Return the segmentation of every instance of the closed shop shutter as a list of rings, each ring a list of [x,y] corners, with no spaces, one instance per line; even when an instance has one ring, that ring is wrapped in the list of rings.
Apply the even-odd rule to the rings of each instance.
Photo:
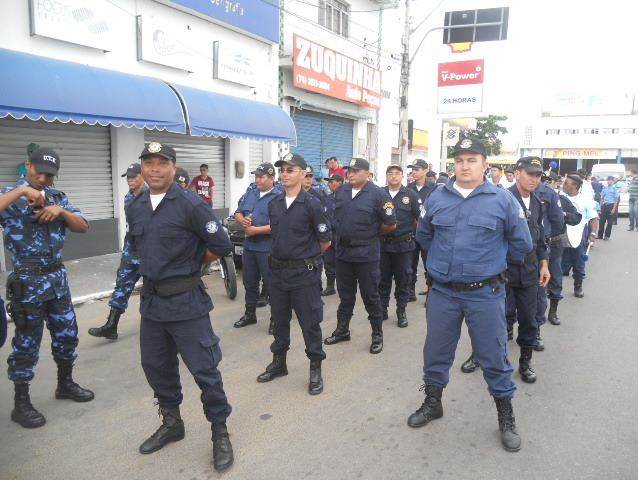
[[[294,112],[293,119],[297,133],[297,146],[290,148],[292,152],[301,154],[307,162],[318,172],[324,165],[325,159],[331,156],[337,157],[342,164],[348,165],[352,157],[353,147],[353,137],[354,121],[349,119],[304,110]]]
[[[59,175],[55,180],[55,187],[67,194],[71,202],[75,205],[91,220],[114,218],[110,144],[110,132],[108,127],[55,123],[40,121],[0,119],[0,186],[15,183],[18,177],[17,168],[26,158],[26,146],[33,141],[43,147],[53,148],[60,156],[61,164]]]
[[[191,179],[199,175],[199,166],[205,162],[209,168],[209,176],[213,178],[215,184],[213,194],[213,208],[220,209],[226,208],[225,189],[226,170],[225,155],[225,140],[217,137],[197,137],[163,132],[145,131],[145,142],[155,141],[167,144],[175,148],[177,156],[177,165],[185,169],[189,174]]]
[[[263,163],[264,149],[264,142],[262,142],[251,140],[249,146],[249,173],[255,170],[259,164]]]

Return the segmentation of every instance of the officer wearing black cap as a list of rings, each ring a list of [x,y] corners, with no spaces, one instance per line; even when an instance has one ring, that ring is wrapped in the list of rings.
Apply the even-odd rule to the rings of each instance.
[[[538,288],[546,286],[550,278],[548,266],[548,254],[543,224],[543,206],[535,192],[540,182],[543,171],[541,159],[534,157],[523,157],[516,163],[516,183],[508,189],[516,199],[525,213],[534,248],[522,261],[508,256],[507,279],[506,314],[509,336],[515,322],[518,321],[518,331],[517,342],[521,350],[519,361],[519,373],[525,383],[535,383],[536,374],[531,366],[532,353],[538,342],[538,325],[536,319]],[[474,371],[464,364],[462,368],[463,372]],[[474,359],[470,358],[466,364]]]
[[[337,288],[340,299],[337,315],[337,326],[332,335],[325,339],[325,344],[330,345],[350,340],[349,326],[356,300],[357,283],[359,287],[372,329],[372,340],[369,353],[377,354],[383,350],[382,311],[379,293],[380,273],[379,269],[380,253],[380,235],[391,233],[396,229],[396,218],[392,201],[388,193],[368,180],[369,162],[361,158],[353,158],[348,167],[348,183],[343,185],[336,193],[335,222],[336,236],[336,272]]]
[[[319,200],[323,207],[325,212],[327,209],[327,194],[323,186],[315,182],[314,175],[314,170],[312,166],[308,165],[306,169],[306,174],[304,180],[302,184],[302,188],[307,192],[312,195]]]
[[[397,222],[397,227],[395,231],[381,237],[380,279],[379,288],[384,320],[388,318],[388,309],[393,277],[395,281],[395,294],[397,323],[400,328],[407,327],[408,322],[405,310],[409,299],[412,276],[412,260],[415,249],[414,232],[421,212],[418,195],[415,191],[402,185],[403,175],[403,170],[400,165],[392,164],[386,168],[387,187],[383,187],[392,198]]]
[[[93,336],[106,338],[110,340],[115,340],[119,337],[117,330],[120,317],[126,310],[128,306],[128,301],[140,277],[139,268],[139,258],[132,253],[129,239],[125,238],[120,264],[117,271],[115,288],[109,302],[110,310],[105,324],[96,328],[90,328],[88,333]],[[145,186],[141,171],[140,163],[132,163],[121,177],[126,177],[129,190],[124,198],[124,209],[126,210],[131,201],[145,191]]]
[[[480,141],[464,137],[454,146],[454,164],[455,174],[446,185],[435,190],[428,199],[428,208],[417,229],[417,240],[428,253],[427,266],[430,287],[426,307],[427,332],[423,352],[423,377],[425,384],[425,399],[420,408],[408,418],[409,427],[422,427],[443,416],[442,394],[449,381],[449,370],[452,365],[463,321],[465,321],[490,394],[494,397],[503,447],[509,451],[518,451],[521,447],[521,439],[517,432],[511,400],[516,387],[511,378],[513,369],[509,362],[504,302],[505,293],[504,274],[507,256],[520,261],[533,248],[523,210],[510,193],[487,182],[484,175],[487,168],[486,149]]]
[[[427,180],[427,174],[430,173],[428,163],[422,159],[416,159],[412,164],[407,167],[412,169],[412,176],[415,180],[407,185],[407,187],[417,193],[419,206],[423,215],[425,211],[428,196],[436,189],[436,184]],[[426,261],[426,252],[422,251],[418,244],[415,244],[415,249],[413,250],[411,262],[411,281],[409,297],[409,301],[416,301],[416,291],[415,291],[418,273],[419,258],[421,258],[424,266]]]
[[[312,396],[323,392],[323,380],[321,374],[321,364],[326,356],[322,347],[322,335],[320,323],[323,319],[323,302],[321,298],[321,275],[322,253],[331,243],[331,229],[323,208],[317,199],[301,187],[306,175],[307,164],[301,155],[290,153],[274,164],[280,168],[280,178],[284,192],[276,196],[268,205],[272,236],[272,246],[270,252],[270,293],[271,311],[274,322],[274,340],[271,346],[273,360],[257,378],[260,383],[268,382],[278,377],[287,375],[286,355],[290,345],[290,325],[293,308],[297,316],[303,335],[306,348],[306,354],[310,361],[310,370],[308,391]]]
[[[234,215],[236,220],[244,227],[245,235],[242,257],[243,281],[245,289],[245,313],[233,326],[238,328],[257,323],[256,309],[259,298],[259,289],[260,279],[262,279],[267,290],[270,291],[268,257],[272,244],[270,220],[268,211],[270,202],[281,193],[281,189],[275,185],[275,167],[269,163],[261,163],[252,173],[255,177],[256,188],[249,187],[240,200]]]
[[[336,203],[336,193],[344,182],[344,177],[339,174],[335,173],[323,179],[328,182],[328,187],[330,191],[326,198],[326,214],[331,225],[332,235],[331,245],[324,253],[324,263],[326,275],[326,288],[322,290],[322,296],[328,296],[336,294],[335,286],[336,276],[335,238],[334,219],[334,215]]]
[[[51,148],[36,148],[26,162],[27,176],[0,190],[0,224],[4,231],[6,248],[11,252],[13,271],[6,280],[8,306],[15,328],[11,354],[8,359],[8,376],[15,388],[14,407],[10,419],[25,428],[37,428],[45,424],[45,417],[33,407],[30,400],[29,387],[34,375],[45,323],[50,333],[52,354],[58,369],[55,398],[83,402],[92,401],[94,393],[75,384],[72,375],[78,341],[78,329],[65,267],[62,262],[62,253],[67,229],[77,233],[86,233],[90,225],[79,209],[72,204],[64,193],[51,187],[61,165],[60,156]]]
[[[174,178],[174,182],[178,184],[182,189],[189,189],[190,179],[188,172],[183,168],[177,166]]]
[[[159,429],[140,446],[140,452],[146,454],[159,450],[168,443],[183,439],[185,431],[179,408],[182,400],[178,358],[179,353],[202,392],[201,397],[206,418],[212,423],[213,461],[215,470],[224,471],[233,464],[233,452],[225,422],[231,411],[223,387],[221,374],[217,368],[221,358],[219,339],[214,333],[210,321],[210,312],[213,306],[200,277],[200,268],[203,263],[228,254],[232,249],[232,244],[209,205],[191,190],[183,190],[174,182],[176,155],[173,147],[152,141],[141,152],[142,174],[150,190],[134,199],[126,211],[128,235],[140,259],[140,271],[144,280],[140,303],[141,318],[140,339],[142,367],[158,401],[163,422]]]

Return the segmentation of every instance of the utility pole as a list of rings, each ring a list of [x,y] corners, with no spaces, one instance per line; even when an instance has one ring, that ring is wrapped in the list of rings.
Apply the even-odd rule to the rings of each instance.
[[[408,99],[409,81],[410,67],[409,44],[411,34],[410,19],[410,0],[405,0],[405,17],[403,41],[403,49],[400,82],[401,86],[400,105],[400,139],[399,143],[400,155],[400,165],[405,169],[408,163]]]

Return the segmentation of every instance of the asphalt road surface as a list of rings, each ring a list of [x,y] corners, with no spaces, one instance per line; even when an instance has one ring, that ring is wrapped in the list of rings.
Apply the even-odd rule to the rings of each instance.
[[[235,452],[235,466],[222,476],[213,471],[210,427],[203,416],[197,387],[182,364],[182,378],[185,397],[182,410],[187,432],[185,439],[148,456],[138,454],[138,445],[160,425],[156,407],[140,366],[138,297],[134,297],[121,323],[120,339],[114,343],[88,336],[87,328],[101,324],[109,311],[105,300],[77,308],[81,336],[75,377],[79,383],[96,391],[96,400],[85,404],[54,400],[55,366],[50,354],[48,333],[44,337],[41,359],[32,388],[32,402],[48,418],[45,427],[27,431],[9,420],[14,395],[11,382],[0,381],[0,479],[149,479],[332,479],[638,479],[638,422],[635,408],[638,391],[637,251],[638,233],[626,231],[627,219],[621,219],[609,242],[598,242],[589,261],[584,300],[572,297],[572,279],[564,279],[566,298],[560,305],[561,327],[547,325],[541,330],[547,349],[534,355],[533,364],[540,379],[533,385],[523,384],[515,373],[518,389],[513,404],[524,448],[516,454],[501,449],[495,407],[480,373],[462,374],[459,368],[471,350],[465,327],[457,352],[450,384],[443,395],[444,417],[419,430],[406,427],[406,418],[422,403],[421,374],[425,322],[422,296],[408,307],[409,328],[397,329],[391,303],[390,320],[384,324],[385,346],[381,355],[369,355],[370,328],[360,298],[352,324],[353,341],[328,347],[323,369],[325,392],[313,398],[306,393],[308,365],[298,324],[292,324],[293,344],[288,358],[289,375],[267,384],[257,384],[256,377],[270,361],[267,308],[258,309],[259,324],[238,330],[231,327],[243,311],[243,289],[234,302],[226,298],[218,274],[206,279],[216,306],[212,314],[213,328],[222,339],[223,359],[221,365],[226,391],[234,409],[228,423]],[[325,302],[323,330],[329,336],[336,323],[337,296],[331,296]],[[518,348],[511,342],[510,361],[517,367]],[[8,344],[2,350],[3,359],[10,353]]]

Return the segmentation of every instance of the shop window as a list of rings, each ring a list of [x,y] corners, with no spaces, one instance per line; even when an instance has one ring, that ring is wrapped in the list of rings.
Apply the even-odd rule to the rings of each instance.
[[[599,133],[599,129],[597,128],[588,128],[584,129],[584,131],[585,134],[596,135]]]
[[[560,134],[560,130],[558,129],[546,129],[546,135],[558,135]]]
[[[350,8],[348,4],[335,0],[319,0],[318,9],[318,23],[322,26],[344,37],[348,37],[349,33],[349,12]]]
[[[575,135],[580,134],[580,130],[578,129],[564,129],[563,132],[564,134],[569,135]]]
[[[446,11],[444,21],[445,26],[454,26],[469,25],[487,23],[498,23],[497,25],[483,26],[473,26],[462,28],[444,29],[443,34],[443,43],[447,44],[467,42],[480,42],[506,40],[508,27],[509,7],[495,8],[447,12]]]

